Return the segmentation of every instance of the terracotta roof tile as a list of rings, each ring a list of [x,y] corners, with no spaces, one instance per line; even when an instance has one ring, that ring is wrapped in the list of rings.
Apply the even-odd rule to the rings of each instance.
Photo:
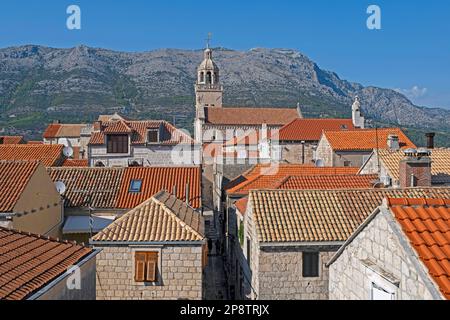
[[[413,188],[407,189],[333,190],[252,190],[249,194],[249,206],[258,236],[259,242],[298,242],[345,241],[370,214],[382,203],[383,199],[387,197],[391,198],[395,197],[400,198],[408,197],[415,198],[450,198],[450,188]]]
[[[66,159],[63,164],[62,166],[65,167],[88,167],[88,160],[86,159]]]
[[[17,145],[0,145],[0,160],[36,160],[40,161],[43,165],[49,167],[54,166],[58,166],[62,164],[64,160],[63,151],[64,145],[42,145],[22,144]]]
[[[435,184],[446,183],[450,183],[450,148],[438,148],[430,150],[431,154],[432,166],[431,165],[432,183]],[[378,152],[379,157],[382,164],[387,170],[392,179],[399,180],[399,166],[400,162],[404,157],[404,153],[401,151],[394,152],[387,150],[383,150],[379,149]]]
[[[63,242],[36,235],[5,229],[0,227],[0,300],[20,300],[25,299],[58,277],[66,272],[69,267],[75,265],[88,255],[94,251],[92,249],[69,242]]]
[[[281,126],[299,117],[297,109],[293,108],[251,108],[245,107],[241,108],[237,107],[225,107],[221,108],[213,107],[205,107],[205,122],[209,124],[222,125],[259,125],[263,124]]]
[[[120,120],[118,121],[114,121],[104,125],[105,127],[103,131],[105,133],[109,133],[120,134],[125,133],[125,134],[133,132],[132,131],[132,130],[124,121]]]
[[[377,148],[384,149],[388,149],[387,142],[388,137],[391,133],[399,137],[400,148],[417,148],[406,135],[405,135],[401,129],[397,128],[381,128],[379,129],[364,129],[345,131],[324,131],[324,135],[330,144],[333,150],[339,151],[352,150],[372,150]]]
[[[193,207],[198,209],[201,205],[201,192],[200,188],[201,180],[201,168],[194,166],[192,167],[155,167],[127,168],[125,169],[118,196],[116,207],[121,208],[133,208],[149,198],[161,190],[172,192],[175,185],[177,195],[179,199],[185,201],[186,197],[186,184],[189,184],[189,204]],[[137,193],[130,193],[129,188],[132,180],[142,180],[142,191]]]
[[[47,168],[48,172],[53,181],[61,181],[65,183],[67,189],[64,195],[66,207],[86,207],[90,200],[92,206],[96,208],[107,208],[130,209],[135,207],[151,197],[162,189],[172,191],[176,185],[177,195],[180,199],[185,200],[186,184],[189,183],[189,193],[190,205],[198,209],[201,205],[201,191],[200,187],[201,171],[199,167],[153,167],[131,168],[101,168],[63,167],[61,168]],[[129,192],[130,186],[132,180],[142,180],[141,192]]]
[[[132,242],[187,241],[200,241],[204,239],[204,224],[202,216],[183,201],[166,192],[163,191],[158,193],[135,208],[125,214],[117,220],[93,237],[93,242],[98,243],[104,241]]]
[[[243,181],[234,185],[233,181],[228,184],[227,189],[227,194],[236,194],[247,195],[249,190],[264,189],[275,189],[282,185],[285,179],[291,176],[313,176],[336,175],[347,175],[351,174],[356,175],[358,168],[341,167],[318,167],[299,165],[287,165],[281,164],[278,166],[270,166],[258,165],[253,169],[249,171],[242,177],[237,179]],[[308,180],[304,180],[305,184]],[[355,178],[356,180],[361,178]]]
[[[0,212],[11,212],[16,204],[29,181],[34,174],[40,162],[35,161],[0,161]]]
[[[391,211],[401,226],[412,246],[416,251],[419,257],[428,269],[431,276],[434,280],[442,293],[448,299],[450,299],[450,238],[445,236],[445,230],[450,230],[450,199],[448,196],[442,199],[430,200],[422,198],[414,199],[388,199],[388,205]]]
[[[54,138],[56,137],[58,132],[61,127],[61,124],[50,124],[46,129],[43,134],[43,138],[50,139]]]
[[[248,201],[248,197],[244,197],[235,202],[235,204],[234,204],[237,210],[243,215],[245,214],[247,207]]]
[[[355,128],[352,123],[352,119],[308,119],[298,118],[287,124],[279,130],[279,141],[319,141],[324,130],[340,131],[345,130],[354,130]]]
[[[0,136],[0,144],[20,144],[24,143],[24,139],[23,136]]]
[[[279,185],[275,186],[276,189],[288,189],[292,190],[311,189],[330,189],[328,190],[337,189],[369,189],[374,187],[374,181],[377,181],[379,175],[329,175],[327,176],[317,175],[315,176],[290,176],[284,179]]]

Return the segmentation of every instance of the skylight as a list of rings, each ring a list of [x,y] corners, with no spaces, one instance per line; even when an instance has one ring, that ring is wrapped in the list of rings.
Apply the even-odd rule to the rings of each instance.
[[[138,179],[133,179],[130,184],[129,191],[131,193],[137,193],[141,192],[142,182],[142,180]]]

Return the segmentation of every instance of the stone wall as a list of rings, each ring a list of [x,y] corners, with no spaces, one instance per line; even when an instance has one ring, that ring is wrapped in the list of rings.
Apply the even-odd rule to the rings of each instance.
[[[131,299],[136,300],[142,299],[151,300],[183,299],[196,300],[202,299],[202,242],[198,245],[182,246],[129,247],[127,246],[107,246],[99,247],[104,250],[97,256],[97,300],[103,300]],[[158,272],[158,282],[154,283],[137,283],[134,279],[134,251],[159,251]]]
[[[329,288],[331,300],[366,300],[371,299],[371,287],[373,282],[379,285],[378,281],[384,286],[391,288],[394,292],[394,299],[402,300],[423,299],[433,299],[433,285],[429,280],[424,268],[413,252],[407,252],[404,247],[410,245],[405,242],[401,244],[399,236],[403,237],[402,232],[389,213],[379,213],[353,240],[344,250],[340,256],[330,265],[330,281]],[[368,265],[367,261],[373,261],[373,266]],[[386,278],[394,279],[388,282]],[[383,277],[377,276],[381,272]]]
[[[306,250],[331,250],[326,248],[306,247],[286,247],[281,248],[261,248],[259,255],[259,265],[258,280],[259,286],[258,299],[263,300],[287,300],[291,299],[300,300],[307,300],[311,299],[318,300],[324,300],[328,299],[328,270],[325,265],[337,250],[337,247],[330,251],[321,251],[319,254],[319,277],[302,278],[302,253]]]
[[[301,143],[280,143],[281,153],[281,161],[294,164],[302,164],[302,158],[303,148]],[[304,152],[305,150],[305,157],[304,164],[313,164],[313,146],[315,146],[318,144],[305,143]]]
[[[322,137],[317,147],[316,154],[316,160],[321,159],[323,162],[324,166],[329,167],[333,166],[333,151],[327,139],[323,136]]]

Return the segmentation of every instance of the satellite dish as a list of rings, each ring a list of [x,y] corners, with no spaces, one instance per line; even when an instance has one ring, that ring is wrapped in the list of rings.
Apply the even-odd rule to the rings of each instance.
[[[65,155],[68,159],[69,158],[73,156],[73,149],[70,147],[64,147],[63,151],[64,157]]]
[[[66,187],[64,183],[61,181],[56,181],[55,184],[56,189],[61,196],[66,190]]]
[[[324,161],[321,159],[317,159],[315,162],[315,166],[318,167],[324,167]]]

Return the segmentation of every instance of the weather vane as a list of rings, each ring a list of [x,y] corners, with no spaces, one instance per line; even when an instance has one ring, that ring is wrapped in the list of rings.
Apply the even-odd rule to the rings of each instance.
[[[210,47],[210,42],[212,37],[212,33],[210,31],[207,36],[206,43],[207,41],[207,49],[211,48]]]

